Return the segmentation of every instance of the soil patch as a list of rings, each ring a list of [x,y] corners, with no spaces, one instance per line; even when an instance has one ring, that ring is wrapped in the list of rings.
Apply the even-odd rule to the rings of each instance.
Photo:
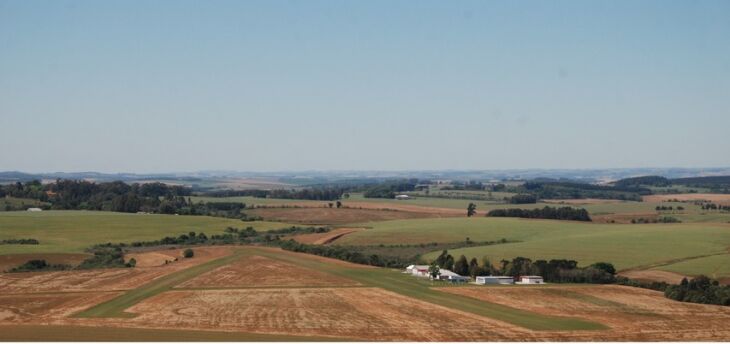
[[[152,252],[130,253],[125,255],[125,261],[129,262],[128,261],[135,258],[136,263],[135,267],[149,267],[160,266],[174,262],[182,258],[179,252],[172,252],[164,251],[162,252]]]
[[[365,230],[365,228],[338,228],[325,233],[317,233],[297,235],[292,237],[291,238],[298,242],[306,244],[310,244],[323,245],[329,244],[345,235],[355,232]]]
[[[63,264],[75,266],[88,257],[90,256],[86,254],[49,254],[40,253],[36,254],[20,254],[0,255],[0,272],[8,270],[23,264],[31,260],[38,259],[45,260],[50,264]]]

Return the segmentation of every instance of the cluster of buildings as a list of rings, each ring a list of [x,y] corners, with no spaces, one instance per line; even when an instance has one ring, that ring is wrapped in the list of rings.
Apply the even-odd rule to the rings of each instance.
[[[511,276],[476,276],[474,283],[483,285],[492,284],[544,284],[544,279],[540,276],[520,276],[515,282],[515,278]],[[439,269],[439,275],[437,279],[454,283],[466,283],[472,278],[459,275],[447,269]],[[404,272],[417,277],[431,278],[428,265],[409,265]]]

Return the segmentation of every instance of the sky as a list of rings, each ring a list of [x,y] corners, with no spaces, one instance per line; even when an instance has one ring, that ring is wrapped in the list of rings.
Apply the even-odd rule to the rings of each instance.
[[[154,173],[208,170],[260,171],[664,167],[730,167],[730,1],[354,1],[128,1],[0,0],[0,169],[31,172],[82,171]]]

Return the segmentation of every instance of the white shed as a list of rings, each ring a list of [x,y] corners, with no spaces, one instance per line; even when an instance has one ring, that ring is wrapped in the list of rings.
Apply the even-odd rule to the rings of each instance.
[[[39,212],[43,210],[41,208],[33,207],[31,208],[27,208],[27,211],[35,212]]]
[[[474,283],[481,284],[514,284],[514,278],[510,276],[477,276],[476,278],[476,282]]]
[[[410,196],[405,194],[400,194],[402,195],[396,195],[395,198],[397,200],[406,200],[410,199]]]
[[[521,275],[519,284],[544,284],[544,279],[540,276],[522,276]]]

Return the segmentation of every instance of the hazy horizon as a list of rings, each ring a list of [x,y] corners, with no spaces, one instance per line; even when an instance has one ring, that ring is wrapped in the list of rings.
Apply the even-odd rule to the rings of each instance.
[[[730,167],[730,134],[730,26],[728,1],[495,2],[479,1],[447,2],[372,1],[366,2],[305,1],[180,1],[173,3],[157,1],[0,1],[0,124],[4,130],[0,136],[0,171],[51,172],[157,173],[215,170],[263,172],[286,171],[367,171],[653,168]]]

